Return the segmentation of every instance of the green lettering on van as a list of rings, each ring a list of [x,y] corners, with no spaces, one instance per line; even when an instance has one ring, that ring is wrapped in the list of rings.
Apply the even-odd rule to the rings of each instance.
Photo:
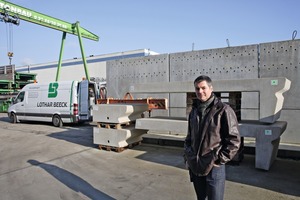
[[[58,83],[56,82],[52,83],[49,84],[48,94],[48,98],[55,98],[56,97],[58,92],[57,93]]]

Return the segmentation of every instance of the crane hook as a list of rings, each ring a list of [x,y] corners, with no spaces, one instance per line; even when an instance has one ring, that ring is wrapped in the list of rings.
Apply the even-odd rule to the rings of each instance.
[[[294,30],[292,34],[292,40],[294,40],[295,39],[297,34],[297,30]]]

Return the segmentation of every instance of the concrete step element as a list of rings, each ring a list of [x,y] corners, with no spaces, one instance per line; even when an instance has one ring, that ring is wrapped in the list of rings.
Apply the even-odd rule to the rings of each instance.
[[[169,134],[180,135],[186,135],[187,133],[187,122],[186,118],[163,117],[160,116],[156,117],[146,118],[141,118],[136,120],[135,128],[140,129],[142,129],[152,131],[160,131],[169,132]]]
[[[113,129],[94,127],[93,130],[93,143],[95,144],[108,146],[113,147],[126,147],[131,145],[132,144],[142,141],[142,135],[147,133],[146,132],[145,130],[135,129],[134,125],[131,125],[123,129]]]
[[[251,137],[255,138],[255,150],[256,154],[255,159],[255,167],[261,169],[265,170],[269,170],[271,166],[275,160],[277,156],[280,141],[280,137],[286,129],[288,123],[284,121],[278,121],[272,124],[267,124],[255,121],[244,121],[239,123],[239,128],[241,136],[246,137]]]
[[[124,104],[98,104],[93,106],[93,121],[95,122],[116,123],[125,123],[129,122],[134,121],[138,118],[141,118],[142,114],[147,111],[148,111],[148,105],[146,104],[134,104],[130,105]]]

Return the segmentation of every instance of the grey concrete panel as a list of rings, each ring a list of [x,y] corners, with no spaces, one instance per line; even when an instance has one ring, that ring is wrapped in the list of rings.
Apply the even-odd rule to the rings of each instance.
[[[281,140],[281,141],[285,143],[296,144],[300,145],[299,144],[300,129],[299,128],[300,110],[287,110],[283,109],[281,113],[280,120],[289,122],[288,123],[287,130],[286,129],[285,134],[282,135]]]
[[[300,109],[300,105],[299,101],[300,97],[300,40],[290,40],[288,41],[276,42],[260,44],[260,66],[259,64],[260,72],[260,77],[278,77],[283,76],[287,78],[292,81],[291,87],[289,91],[285,95],[285,99],[284,108],[293,109]]]
[[[179,53],[174,53],[170,54],[170,81],[193,81],[197,76],[201,75],[206,75],[210,76],[213,80],[222,79],[239,79],[247,77],[248,78],[258,78],[258,50],[257,45],[246,45],[248,46],[231,47],[205,50],[185,52]]]
[[[186,101],[187,97],[186,93],[170,93],[169,107],[173,108],[173,107],[177,108],[180,107],[184,107],[185,109],[186,105]]]
[[[168,54],[164,54],[162,55],[150,56],[139,58],[132,58],[116,60],[107,62],[107,89],[109,97],[118,98],[122,98],[128,90],[127,86],[131,83],[136,83],[159,82],[169,82],[169,63]]]
[[[259,92],[242,92],[241,107],[241,108],[250,109],[254,109],[252,108],[258,109],[259,107]]]
[[[257,109],[241,109],[241,119],[246,120],[259,120],[259,110]]]
[[[187,108],[185,107],[183,108],[170,108],[169,111],[170,115],[168,116],[173,117],[187,117],[189,113],[188,111],[187,113]]]
[[[151,117],[162,116],[169,116],[169,108],[168,110],[154,109],[151,111]]]

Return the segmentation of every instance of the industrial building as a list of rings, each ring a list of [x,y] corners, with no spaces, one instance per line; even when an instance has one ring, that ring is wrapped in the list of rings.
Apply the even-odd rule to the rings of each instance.
[[[158,53],[151,51],[147,49],[139,49],[141,50],[136,50],[120,52],[101,55],[90,55],[87,59],[88,68],[91,78],[98,82],[106,81],[106,63],[107,61],[124,59],[129,58],[143,57],[151,55],[157,55]],[[57,71],[57,67],[58,63],[56,62],[45,63],[41,64],[36,64],[18,67],[16,67],[16,71],[22,73],[33,73],[37,74],[36,78],[38,82],[42,83],[44,82],[55,81]],[[72,59],[64,60],[62,64],[61,75],[60,80],[64,81],[71,80],[82,80],[82,78],[85,78],[85,73],[83,65],[81,58],[74,58]]]

